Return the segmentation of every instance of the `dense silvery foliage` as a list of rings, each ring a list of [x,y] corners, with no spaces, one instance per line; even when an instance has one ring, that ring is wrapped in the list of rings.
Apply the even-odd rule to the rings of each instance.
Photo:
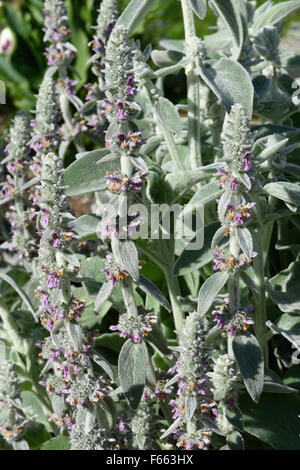
[[[274,4],[269,0],[258,8],[254,0],[181,0],[185,40],[162,39],[157,50],[149,44],[144,50],[133,34],[156,2],[152,0],[131,0],[125,10],[119,13],[117,0],[102,0],[89,38],[91,57],[88,64],[94,82],[85,84],[84,101],[72,63],[77,49],[71,44],[67,10],[62,0],[44,0],[47,69],[31,116],[20,110],[12,121],[2,164],[1,184],[3,225],[0,316],[0,447],[7,449],[136,450],[186,450],[299,449],[299,324],[300,303],[299,290],[299,103],[295,75],[299,74],[300,60],[297,54],[282,52],[280,44],[284,19],[300,7],[298,0]],[[174,104],[167,84],[184,70],[187,88],[184,104]],[[217,17],[217,31],[199,39],[196,24],[205,18],[208,7]],[[71,209],[78,197],[90,207],[78,218]],[[181,219],[187,220],[191,221],[187,237],[178,236]],[[201,233],[204,241],[194,247]]]

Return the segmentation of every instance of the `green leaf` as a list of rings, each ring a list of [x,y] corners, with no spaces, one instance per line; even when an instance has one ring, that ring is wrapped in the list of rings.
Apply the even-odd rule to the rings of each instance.
[[[222,20],[230,33],[232,37],[233,45],[233,59],[238,60],[240,55],[243,43],[243,28],[242,19],[238,3],[236,0],[211,0],[211,3],[214,8],[219,16]]]
[[[281,182],[274,183],[269,183],[262,188],[269,194],[283,201],[296,206],[300,206],[300,185],[295,183]]]
[[[278,4],[273,6],[260,14],[255,16],[254,21],[251,27],[255,32],[259,32],[260,29],[266,26],[271,25],[275,25],[300,8],[299,0],[294,0],[292,1],[283,1]]]
[[[63,397],[55,394],[52,399],[52,405],[54,412],[57,416],[59,418],[61,418],[65,409],[65,401]]]
[[[238,407],[236,407],[232,409],[228,407],[226,407],[226,417],[230,424],[234,426],[235,428],[241,432],[245,431],[244,430],[243,421],[243,417],[241,411]]]
[[[191,250],[186,247],[182,252],[175,263],[173,272],[175,276],[180,276],[200,269],[212,260],[212,255],[211,244],[215,233],[220,226],[219,222],[213,222],[208,225],[204,227],[204,243],[203,247],[199,250]],[[228,240],[224,239],[219,245],[220,247],[224,245]]]
[[[294,314],[284,313],[275,324],[270,321],[267,321],[267,326],[273,331],[282,335],[296,347],[296,349],[300,350],[300,318],[298,314]]]
[[[242,435],[239,432],[235,431],[226,436],[226,441],[228,446],[230,450],[244,450],[244,443]]]
[[[225,191],[223,189],[217,186],[215,182],[211,182],[206,185],[197,191],[186,206],[183,212],[184,213],[190,212],[191,211],[198,207],[199,205],[203,205],[215,200]]]
[[[198,71],[201,77],[204,81],[211,89],[224,105],[229,115],[232,105],[240,103],[239,104],[243,105],[250,120],[252,116],[253,108],[254,87],[247,71],[237,62],[231,59],[223,58],[217,61],[210,61],[210,66],[199,64]]]
[[[81,326],[76,324],[74,324],[69,321],[65,321],[65,326],[69,337],[78,351],[82,348],[83,331]]]
[[[101,287],[96,298],[94,307],[94,311],[97,312],[109,298],[110,297],[114,287],[111,281],[106,281]]]
[[[197,312],[202,316],[208,311],[212,304],[215,298],[226,283],[228,279],[228,273],[225,271],[221,271],[214,274],[207,279],[201,287],[199,294],[198,301],[198,305]]]
[[[76,235],[78,239],[78,242],[82,242],[88,240],[94,240],[98,239],[97,233],[97,229],[101,218],[93,214],[86,214],[71,222],[72,224],[73,230]]]
[[[175,133],[181,133],[182,128],[181,119],[174,105],[167,99],[161,96],[155,106],[155,111],[158,118],[162,125],[166,127],[170,132]]]
[[[132,409],[136,409],[140,402],[146,381],[146,378],[148,366],[148,353],[146,345],[144,341],[138,343],[134,343],[129,339],[123,346],[120,352],[118,364],[118,369],[120,382],[123,391]]]
[[[122,262],[124,267],[136,283],[140,277],[138,261],[138,253],[135,245],[133,241],[130,240],[120,241],[120,247],[119,251]]]
[[[109,154],[107,148],[95,151],[82,153],[78,159],[67,168],[64,174],[64,182],[68,187],[65,192],[69,196],[73,196],[80,195],[95,191],[106,189],[107,183],[104,177],[107,171],[113,171],[119,167],[119,162],[105,162],[100,165],[97,164],[102,157]]]
[[[177,64],[182,58],[183,54],[179,52],[175,51],[165,50],[153,50],[151,54],[151,57],[155,65],[160,68],[165,67],[169,67],[169,66]]]
[[[131,0],[129,4],[122,13],[117,22],[115,26],[124,25],[128,30],[129,37],[135,30],[139,25],[144,18],[151,10],[155,4],[157,0]]]
[[[247,332],[243,332],[243,333],[235,335],[232,342],[232,347],[234,355],[239,367],[246,388],[253,401],[257,403],[262,392],[264,381],[264,360],[258,341],[254,336]]]
[[[13,287],[18,294],[24,302],[26,306],[32,314],[35,320],[36,320],[35,311],[30,300],[27,295],[22,289],[11,277],[4,273],[0,272],[0,278],[4,280],[6,282]]]
[[[253,244],[252,237],[250,232],[247,228],[243,228],[237,227],[236,230],[236,236],[238,244],[248,260],[251,259],[253,251]]]
[[[254,404],[247,394],[241,394],[239,401],[239,405],[242,411],[244,419],[244,427],[247,432],[261,440],[269,444],[276,450],[299,450],[300,420],[297,415],[300,408],[300,397],[296,395],[262,394],[259,404]]]
[[[43,443],[41,447],[41,450],[70,450],[71,448],[69,437],[61,435],[59,435]]]
[[[115,374],[112,368],[109,363],[99,352],[95,351],[92,356],[92,358],[108,375],[112,381],[113,382],[115,382]]]
[[[44,442],[49,440],[51,436],[50,435],[45,429],[45,428],[42,424],[31,421],[26,424],[24,433],[22,437],[27,441],[31,450],[35,450],[41,447],[41,446]]]
[[[185,402],[185,415],[187,422],[190,422],[192,419],[195,412],[197,408],[197,401],[196,396],[191,395],[187,395]]]
[[[136,285],[140,288],[146,293],[158,301],[160,305],[161,305],[170,312],[172,310],[170,305],[168,301],[159,289],[148,279],[141,275],[139,281],[136,282]]]
[[[190,0],[191,5],[194,12],[202,21],[205,17],[207,12],[207,4],[206,0]]]

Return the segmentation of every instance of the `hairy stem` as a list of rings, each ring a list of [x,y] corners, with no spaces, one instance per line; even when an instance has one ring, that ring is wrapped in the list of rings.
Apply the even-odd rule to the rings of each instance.
[[[183,315],[181,307],[180,302],[177,297],[181,295],[178,279],[168,270],[164,270],[167,282],[169,293],[173,314],[175,326],[176,331],[181,331],[183,324]]]
[[[200,120],[199,116],[200,104],[200,93],[199,76],[195,73],[196,65],[195,60],[191,60],[191,63],[186,67],[187,85],[188,117],[188,137],[189,153],[191,169],[195,169],[202,165],[200,132]],[[193,12],[189,0],[181,0],[184,23],[186,46],[187,49],[196,35]]]

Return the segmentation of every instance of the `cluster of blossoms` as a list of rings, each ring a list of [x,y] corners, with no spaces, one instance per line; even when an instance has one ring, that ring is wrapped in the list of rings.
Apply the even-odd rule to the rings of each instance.
[[[52,74],[62,65],[69,66],[73,60],[76,49],[69,41],[70,35],[70,30],[67,25],[68,21],[67,12],[63,0],[46,0],[44,6],[45,23],[44,34],[44,42],[51,43],[44,54],[48,61],[49,66],[53,67],[51,70]],[[71,92],[72,89],[72,83],[68,79],[66,84]]]
[[[121,149],[125,153],[131,155],[135,150],[135,152],[140,149],[140,147],[146,143],[145,139],[141,138],[143,129],[131,133],[127,136],[123,133],[117,134],[117,138],[111,139],[106,141],[106,147],[112,150],[117,150]],[[126,119],[126,116],[123,118]]]
[[[246,269],[253,261],[253,257],[254,259],[257,255],[256,251],[251,253],[251,258],[247,258],[244,253],[241,254],[237,257],[233,256],[229,251],[222,251],[217,245],[216,252],[213,253],[213,256],[215,264],[213,267],[215,271],[219,270],[221,271],[226,270],[230,272],[235,273],[242,269]]]
[[[221,305],[215,306],[212,314],[214,317],[214,322],[216,322],[217,327],[224,332],[228,332],[232,336],[238,331],[246,331],[250,325],[254,323],[252,319],[248,317],[248,313],[249,313],[253,310],[253,306],[251,305],[244,309],[235,312],[234,316],[230,313],[229,304],[229,299],[225,298]]]
[[[120,337],[127,338],[131,339],[133,342],[138,343],[141,341],[144,336],[148,336],[149,332],[152,331],[152,325],[157,322],[157,316],[153,314],[153,309],[148,310],[141,306],[138,306],[138,316],[134,316],[127,312],[120,315],[118,324],[110,326],[110,330],[120,332]]]
[[[52,370],[52,374],[48,374],[45,381],[41,381],[40,384],[46,387],[49,394],[53,393],[64,398],[69,405],[75,409],[82,407],[89,408],[103,399],[111,390],[107,380],[103,377],[99,375],[95,376],[91,367],[90,358],[92,354],[97,333],[91,332],[86,328],[79,327],[82,335],[80,343],[76,345],[66,330],[62,329],[54,335],[48,337],[45,341],[37,343],[37,346],[42,349],[40,354],[48,363],[47,371]],[[71,421],[66,421],[69,427]],[[70,415],[70,408],[68,410]]]
[[[14,364],[10,361],[2,361],[0,367],[0,433],[7,443],[11,445],[15,448],[18,448],[18,441],[21,441],[25,426],[28,421],[22,411],[22,405],[20,397],[21,390],[17,374],[16,373]]]
[[[20,260],[28,258],[37,253],[35,232],[36,212],[34,207],[38,202],[39,198],[39,194],[35,195],[35,191],[28,189],[21,192],[19,188],[29,181],[28,169],[30,156],[30,146],[29,148],[30,134],[29,118],[26,112],[20,111],[16,116],[11,127],[6,152],[7,156],[4,161],[8,174],[5,181],[2,185],[2,191],[4,198],[11,198],[13,195],[13,201],[8,203],[8,208],[5,214],[6,218],[10,224],[12,238],[11,242],[7,242],[1,247],[18,253]]]
[[[255,206],[255,202],[248,202],[247,204],[241,205],[235,209],[235,207],[231,204],[227,205],[227,213],[226,211],[227,225],[225,231],[226,236],[232,232],[236,226],[241,226],[249,219],[255,216],[249,211]]]
[[[229,408],[233,408],[237,405],[235,404],[238,389],[237,386],[240,381],[239,375],[235,361],[230,358],[228,354],[224,354],[217,357],[218,358],[213,358],[214,365],[212,370],[207,374],[210,378],[212,382],[214,390],[214,399],[225,403]],[[217,412],[216,416],[220,416]]]
[[[30,166],[30,168],[34,173],[39,174],[41,170],[41,156],[46,153],[54,151],[58,144],[57,136],[59,115],[59,110],[58,97],[55,84],[51,78],[45,78],[41,85],[37,101],[35,114],[36,114],[35,119],[31,121],[31,126],[33,130],[30,145],[36,152],[36,156]]]
[[[214,419],[216,404],[211,394],[211,384],[208,374],[210,369],[209,358],[209,352],[206,346],[205,341],[206,337],[203,326],[203,322],[197,313],[194,312],[189,314],[185,321],[184,327],[180,335],[179,348],[179,353],[176,364],[170,371],[176,374],[176,378],[179,383],[176,399],[170,402],[173,408],[173,419],[177,419],[178,425],[173,437],[177,440],[177,446],[190,450],[197,449],[207,449],[210,443],[211,431],[201,419],[203,417],[209,419]],[[174,379],[169,382],[173,383]]]
[[[131,191],[136,192],[141,190],[146,179],[148,174],[147,172],[142,172],[140,171],[135,174],[129,178],[127,175],[122,176],[117,173],[107,172],[105,178],[107,181],[108,185],[107,189],[114,192],[124,192]]]
[[[95,33],[92,40],[89,45],[90,45],[94,53],[89,62],[92,64],[92,69],[93,73],[97,76],[101,76],[103,71],[105,58],[105,48],[114,26],[117,20],[118,16],[118,9],[117,0],[103,0],[98,11],[97,26],[94,27]]]
[[[253,143],[253,139],[251,133],[248,119],[246,113],[240,105],[234,105],[224,127],[223,136],[223,146],[225,158],[224,168],[219,168],[218,172],[221,176],[217,184],[234,191],[238,189],[242,191],[245,189],[251,189],[251,183],[252,177],[251,173],[253,168],[250,161],[252,156],[251,151]]]

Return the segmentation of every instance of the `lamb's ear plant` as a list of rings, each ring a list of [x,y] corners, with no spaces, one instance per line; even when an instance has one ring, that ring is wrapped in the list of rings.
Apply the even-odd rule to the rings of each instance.
[[[48,67],[41,82],[32,121],[27,113],[19,110],[11,124],[6,150],[1,163],[1,206],[0,397],[0,449],[105,450],[186,450],[299,449],[299,310],[299,219],[300,193],[298,80],[300,57],[281,48],[282,25],[286,17],[300,8],[299,1],[264,2],[259,8],[254,0],[180,0],[185,37],[177,40],[166,38],[142,48],[143,41],[132,36],[142,31],[144,18],[159,3],[154,0],[131,0],[122,12],[116,0],[101,1],[86,46],[90,46],[89,83],[82,84],[87,93],[84,101],[73,62],[77,50],[70,42],[68,13],[63,0],[45,0],[43,13],[45,17],[44,38]],[[217,17],[215,30],[204,38],[196,35],[209,10]],[[175,104],[169,84],[183,79],[187,94]],[[187,237],[178,236],[181,221],[191,220],[191,226]],[[89,208],[76,218],[70,207],[81,213],[81,197]]]

